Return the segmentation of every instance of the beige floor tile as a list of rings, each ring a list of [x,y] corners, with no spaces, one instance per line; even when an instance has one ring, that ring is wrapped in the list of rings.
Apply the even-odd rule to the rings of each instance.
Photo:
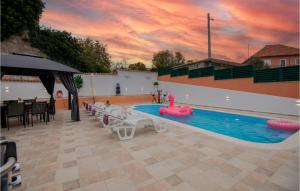
[[[80,188],[80,183],[78,179],[76,180],[74,180],[66,182],[63,183],[63,191],[68,191]]]
[[[121,191],[119,190],[126,191],[132,191],[136,189],[136,187],[134,185],[128,178],[124,177],[119,177],[117,178],[113,178],[106,180],[105,179],[105,183],[109,191]]]
[[[158,179],[161,179],[172,175],[175,173],[173,172],[166,167],[159,163],[155,163],[155,164],[148,166],[145,167],[145,168],[149,174],[150,173],[154,178]]]
[[[165,181],[169,183],[172,187],[176,186],[184,181],[179,177],[176,175],[172,175],[170,176],[165,178]]]
[[[70,122],[69,111],[58,112],[55,121],[51,121],[47,126],[42,123],[36,123],[34,127],[22,128],[12,126],[10,131],[2,130],[1,134],[17,141],[18,153],[18,158],[21,165],[22,186],[14,190],[47,191],[54,190],[58,191],[71,189],[75,191],[84,190],[102,190],[106,191],[123,190],[152,190],[190,191],[197,190],[239,190],[251,191],[256,190],[260,191],[267,190],[299,190],[299,147],[288,150],[274,150],[258,149],[224,141],[198,132],[194,132],[188,129],[167,124],[168,132],[156,134],[152,129],[143,129],[137,132],[135,138],[129,141],[120,141],[112,137],[109,129],[99,128],[99,122],[92,117],[85,111],[81,111],[81,122]]]
[[[109,191],[104,181],[103,182],[99,182],[92,184],[86,185],[88,186],[81,187],[81,191]]]
[[[147,185],[137,189],[139,191],[166,191],[170,189],[171,188],[169,184],[166,182],[162,180],[160,181],[158,181]]]
[[[176,186],[169,189],[168,191],[197,191],[200,189],[196,189],[194,188],[190,185],[186,183],[181,183],[177,185]]]
[[[65,182],[74,180],[79,179],[79,174],[78,167],[69,167],[71,168],[67,168],[59,169],[57,170],[55,176],[55,182],[63,183]]]
[[[286,189],[291,190],[299,190],[299,176],[295,176],[291,177],[292,176],[285,176],[282,174],[275,174],[271,177],[270,182],[271,182],[280,186]]]

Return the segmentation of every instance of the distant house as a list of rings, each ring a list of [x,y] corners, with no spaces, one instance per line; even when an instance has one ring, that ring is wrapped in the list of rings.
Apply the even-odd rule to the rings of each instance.
[[[257,57],[263,60],[265,64],[269,66],[270,67],[281,67],[295,65],[299,65],[299,49],[297,48],[278,44],[276,45],[267,45],[252,56],[253,57]]]
[[[221,69],[229,67],[237,66],[241,64],[238,63],[224,60],[212,58],[207,58],[202,60],[193,62],[180,65],[172,67],[174,68],[172,69],[177,69],[185,67],[188,67],[190,71],[194,69],[207,67],[214,66],[215,69]]]

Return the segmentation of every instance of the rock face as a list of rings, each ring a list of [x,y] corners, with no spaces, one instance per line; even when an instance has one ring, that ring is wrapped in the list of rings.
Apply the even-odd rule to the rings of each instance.
[[[24,35],[20,36],[12,36],[8,39],[2,42],[1,43],[1,53],[9,53],[7,54],[15,53],[26,54],[39,56],[47,58],[47,55],[40,51],[39,49],[31,47],[30,42],[26,41],[28,38],[26,34],[26,32]],[[13,81],[40,82],[39,78],[38,77],[30,76],[18,76],[6,75],[8,76],[3,76],[1,80],[6,81]]]
[[[43,57],[47,57],[48,56],[39,50],[39,49],[31,47],[30,42],[26,41],[28,38],[26,34],[25,35],[19,36],[12,36],[8,39],[2,42],[1,43],[1,53],[17,53],[34,55]]]

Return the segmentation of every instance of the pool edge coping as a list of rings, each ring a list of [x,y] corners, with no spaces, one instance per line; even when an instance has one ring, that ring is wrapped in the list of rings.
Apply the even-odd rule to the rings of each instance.
[[[200,128],[196,128],[190,125],[185,124],[175,121],[157,116],[151,114],[136,110],[133,111],[135,111],[143,114],[155,119],[161,120],[173,125],[189,129],[195,132],[199,132],[219,139],[229,142],[242,145],[245,146],[257,148],[262,149],[283,150],[298,148],[299,146],[299,132],[300,130],[287,138],[281,142],[277,143],[258,143],[247,141],[240,139],[213,132],[211,131]],[[136,104],[129,107],[133,109],[134,109],[135,106],[142,105],[165,105],[163,104]],[[253,115],[242,114],[243,115],[257,117],[262,118],[261,116]],[[210,111],[225,112],[211,109],[204,109]],[[233,114],[241,115],[241,114],[232,112],[227,112]],[[273,117],[268,117],[271,119],[277,119],[279,118]],[[204,108],[200,108],[194,107],[197,109],[202,109]]]

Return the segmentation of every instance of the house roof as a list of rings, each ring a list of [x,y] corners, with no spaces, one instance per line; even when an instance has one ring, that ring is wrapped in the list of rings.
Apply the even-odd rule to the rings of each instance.
[[[193,65],[198,63],[202,63],[204,62],[206,63],[219,64],[231,66],[239,66],[240,64],[235,62],[219,59],[211,58],[207,58],[205,59],[193,62],[180,65],[172,67],[174,68],[189,67],[187,66]]]
[[[41,72],[46,71],[44,72],[54,71],[63,72],[76,73],[80,73],[79,71],[75,69],[60,63],[41,57],[31,55],[11,54],[1,54],[1,69],[5,74],[18,75],[23,75],[21,74],[28,75],[38,75],[38,71]]]
[[[266,57],[283,56],[288,56],[299,55],[299,48],[296,48],[279,44],[275,44],[277,45],[267,45],[252,56],[253,57]]]

